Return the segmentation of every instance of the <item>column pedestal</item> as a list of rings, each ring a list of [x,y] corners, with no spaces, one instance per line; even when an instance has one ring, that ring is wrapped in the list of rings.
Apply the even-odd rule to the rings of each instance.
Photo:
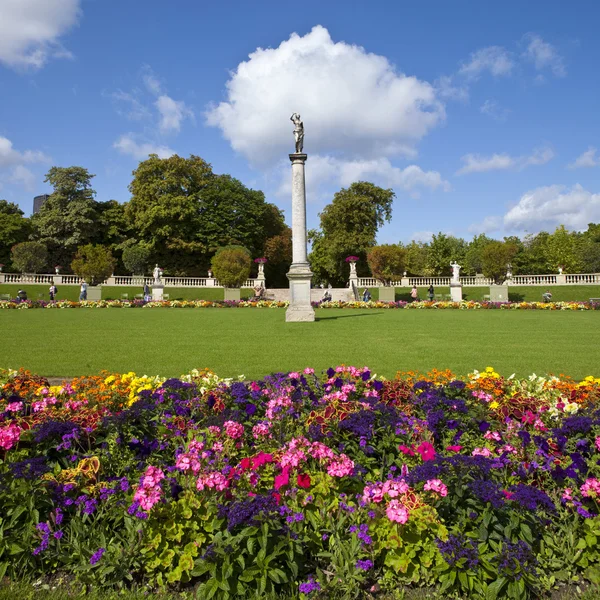
[[[153,284],[152,287],[152,301],[162,301],[163,299],[164,285],[160,284]]]
[[[450,290],[451,300],[454,302],[461,302],[463,298],[462,297],[462,284],[458,283],[455,283],[451,282],[450,285]]]

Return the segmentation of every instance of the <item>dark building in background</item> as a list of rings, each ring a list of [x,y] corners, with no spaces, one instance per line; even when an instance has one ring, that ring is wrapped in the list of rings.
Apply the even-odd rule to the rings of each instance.
[[[35,197],[34,196],[33,203],[33,214],[35,214],[39,212],[42,206],[46,201],[49,197],[49,195],[47,194],[43,194]]]

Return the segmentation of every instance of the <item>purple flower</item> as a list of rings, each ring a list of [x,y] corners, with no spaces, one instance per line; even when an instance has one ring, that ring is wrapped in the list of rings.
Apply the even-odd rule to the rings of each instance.
[[[105,548],[100,548],[91,556],[90,560],[90,564],[93,565],[97,564],[102,557],[105,552]]]
[[[320,591],[321,587],[319,583],[315,581],[311,577],[307,582],[300,584],[299,589],[300,593],[309,594],[315,591]]]
[[[355,566],[358,569],[366,571],[370,570],[373,566],[373,562],[371,560],[367,559],[365,560],[358,560]]]

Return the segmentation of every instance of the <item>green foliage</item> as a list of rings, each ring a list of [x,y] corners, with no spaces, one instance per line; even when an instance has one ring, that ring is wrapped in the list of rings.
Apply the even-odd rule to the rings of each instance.
[[[212,268],[215,276],[223,286],[235,288],[240,286],[248,279],[251,269],[251,260],[249,251],[243,247],[237,246],[228,246],[217,251],[212,260]]]
[[[405,266],[406,251],[398,245],[389,244],[372,247],[367,254],[367,261],[373,277],[385,283],[386,285],[402,276]]]
[[[548,263],[552,270],[556,272],[560,266],[565,273],[575,273],[580,272],[582,265],[579,252],[579,235],[572,232],[568,232],[562,224],[548,238],[546,244],[546,255]]]
[[[281,234],[273,236],[266,240],[265,244],[264,255],[269,261],[265,266],[265,274],[267,286],[272,288],[283,287],[287,287],[288,281],[286,276],[292,261],[292,232],[290,228],[286,228]]]
[[[492,279],[497,283],[501,283],[505,280],[508,266],[512,261],[519,250],[515,245],[508,242],[491,241],[486,244],[481,253],[481,265],[484,276]]]
[[[4,265],[4,271],[11,271],[11,248],[17,244],[26,241],[30,232],[31,228],[29,220],[25,218],[23,213],[16,204],[4,200],[0,200],[0,263]]]
[[[309,260],[317,282],[330,282],[335,285],[343,285],[347,279],[348,268],[344,259],[350,255],[355,255],[363,260],[357,266],[366,273],[366,254],[369,248],[374,246],[378,229],[387,221],[391,219],[393,201],[396,193],[391,189],[384,189],[367,182],[356,182],[336,193],[331,204],[327,205],[320,215],[320,230],[309,231],[309,238],[312,243],[312,250]]]
[[[116,263],[110,250],[104,246],[88,244],[79,248],[71,266],[74,273],[92,284],[101,282],[112,274]]]
[[[46,247],[43,243],[37,242],[22,242],[14,246],[11,251],[11,260],[14,268],[23,273],[40,273],[48,266],[48,252]]]
[[[472,241],[468,243],[464,257],[463,271],[465,275],[474,275],[478,273],[483,273],[483,251],[493,240],[484,234],[475,235]]]
[[[144,244],[137,244],[128,246],[123,250],[122,259],[124,265],[127,271],[135,275],[142,275],[145,273],[151,254],[150,248]]]
[[[418,242],[412,241],[411,243],[405,246],[406,256],[406,269],[408,274],[412,276],[430,276],[434,274],[428,263],[429,245],[423,242]]]
[[[438,276],[447,276],[451,274],[452,269],[449,264],[455,260],[462,265],[465,256],[466,248],[466,243],[463,239],[441,233],[432,236],[432,241],[429,246],[428,261],[428,266],[430,270]]]
[[[94,199],[95,192],[91,187],[91,181],[94,176],[85,168],[73,166],[68,168],[52,167],[48,172],[44,181],[53,187],[53,192],[42,206],[39,212],[31,217],[34,239],[47,245],[50,256],[50,262],[54,264],[69,265],[77,248],[91,242],[96,234],[98,222],[97,204]]]

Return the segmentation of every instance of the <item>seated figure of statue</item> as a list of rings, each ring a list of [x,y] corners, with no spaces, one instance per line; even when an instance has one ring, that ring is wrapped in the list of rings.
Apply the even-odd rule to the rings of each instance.
[[[257,300],[264,297],[265,289],[261,284],[256,284],[253,289],[255,294],[253,298]]]

